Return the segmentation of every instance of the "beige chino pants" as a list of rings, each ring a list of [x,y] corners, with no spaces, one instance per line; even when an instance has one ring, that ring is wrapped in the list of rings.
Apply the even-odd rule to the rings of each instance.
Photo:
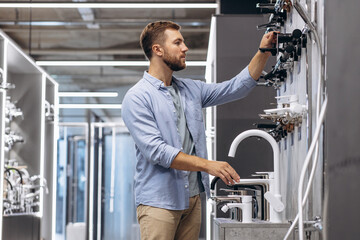
[[[189,208],[185,210],[170,210],[159,208],[143,205],[139,205],[137,208],[137,216],[140,226],[141,240],[198,240],[201,223],[201,200],[199,195],[189,198]]]

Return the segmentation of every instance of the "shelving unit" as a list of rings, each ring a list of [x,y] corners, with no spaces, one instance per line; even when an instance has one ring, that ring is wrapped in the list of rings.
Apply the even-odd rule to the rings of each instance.
[[[0,193],[3,193],[4,189],[3,190],[4,172],[2,171],[4,168],[4,159],[5,157],[4,152],[4,148],[5,140],[4,142],[5,128],[5,108],[6,94],[5,90],[4,90],[0,88],[0,140],[1,138],[0,145],[0,170],[1,168],[0,175]],[[4,79],[4,57],[5,53],[4,48],[4,38],[0,37],[0,84],[3,83]],[[0,211],[0,231],[2,234],[3,216],[3,211]],[[1,194],[0,201],[0,206],[3,206],[3,194]]]
[[[0,148],[1,171],[0,180],[1,192],[0,203],[3,207],[0,213],[0,239],[54,239],[55,225],[55,201],[56,159],[57,119],[57,100],[58,84],[14,43],[7,35],[0,31],[0,67],[2,71],[0,82],[0,101],[1,107],[0,114],[0,137],[1,141]],[[4,181],[11,183],[4,179],[10,175],[4,175],[6,162],[23,173],[27,171],[29,176],[27,177],[36,188],[29,188],[29,182],[17,180],[17,185],[9,188],[19,189],[16,196],[20,203],[16,209],[8,210],[4,215],[4,198],[11,197],[9,192],[3,193],[8,189],[3,189]],[[6,101],[13,103],[22,114],[11,119],[6,117]],[[6,139],[9,139],[9,133],[22,138],[23,142],[15,142],[9,147],[9,142],[5,144]],[[27,232],[24,224],[35,224],[33,228],[28,228],[33,232]],[[26,205],[29,198],[32,205]],[[7,198],[6,204],[10,204]]]

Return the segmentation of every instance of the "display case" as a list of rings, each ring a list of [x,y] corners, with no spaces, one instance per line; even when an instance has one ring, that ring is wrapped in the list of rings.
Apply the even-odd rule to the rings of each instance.
[[[2,207],[0,225],[2,232],[0,239],[53,239],[55,227],[55,178],[56,160],[57,114],[57,96],[58,84],[14,43],[10,38],[0,31],[0,66],[1,70],[0,91],[1,116],[0,120],[1,124],[0,133],[1,143],[0,147],[1,155],[1,185],[2,189],[1,202]],[[23,229],[21,222],[30,222],[34,224],[31,235],[24,234],[18,235]]]

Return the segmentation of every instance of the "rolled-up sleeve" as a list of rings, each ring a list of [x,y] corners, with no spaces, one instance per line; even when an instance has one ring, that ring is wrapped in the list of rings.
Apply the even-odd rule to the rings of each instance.
[[[156,122],[148,104],[144,99],[142,99],[133,92],[129,90],[124,99],[122,105],[122,117],[128,129],[143,157],[153,165],[159,165],[165,168],[169,168],[174,159],[181,150],[172,146],[165,142],[160,132]]]

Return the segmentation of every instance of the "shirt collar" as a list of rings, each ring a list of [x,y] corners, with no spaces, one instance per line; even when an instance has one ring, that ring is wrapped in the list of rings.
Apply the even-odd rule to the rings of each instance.
[[[144,73],[143,78],[153,85],[155,87],[158,89],[159,89],[163,86],[164,86],[163,82],[160,80],[156,78],[151,75],[146,71],[144,71]]]
[[[161,89],[159,88],[164,87],[164,82],[156,78],[151,75],[146,71],[144,71],[144,73],[143,78],[153,85],[155,87],[158,89]],[[178,87],[182,87],[183,86],[181,81],[177,79],[173,76],[172,75],[172,80]]]
[[[172,81],[180,88],[184,87],[183,86],[183,82],[182,81],[178,79],[173,76],[172,77]]]

